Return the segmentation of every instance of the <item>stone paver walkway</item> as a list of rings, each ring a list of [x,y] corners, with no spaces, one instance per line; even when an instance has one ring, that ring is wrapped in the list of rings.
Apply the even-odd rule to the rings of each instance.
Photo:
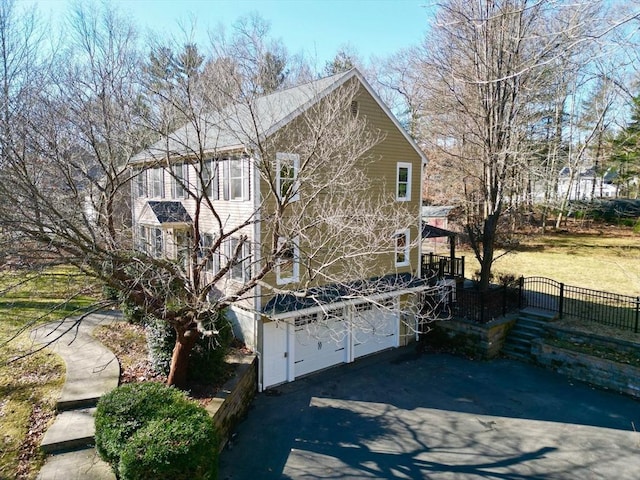
[[[44,343],[56,339],[49,348],[62,357],[66,365],[66,378],[57,407],[59,414],[44,436],[41,447],[46,453],[51,453],[38,476],[38,480],[114,480],[115,477],[109,466],[98,457],[93,447],[95,430],[93,417],[96,403],[101,396],[118,386],[120,370],[118,361],[113,353],[92,336],[92,331],[98,326],[121,320],[121,315],[117,312],[104,312],[90,315],[74,327],[74,320],[68,320],[61,324],[57,323],[46,325],[35,330],[32,335],[35,342]],[[58,336],[71,326],[70,330],[56,340]]]

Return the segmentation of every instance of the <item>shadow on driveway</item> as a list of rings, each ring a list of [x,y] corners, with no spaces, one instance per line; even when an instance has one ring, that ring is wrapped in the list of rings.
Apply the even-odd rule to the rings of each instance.
[[[640,402],[575,382],[549,371],[510,360],[477,361],[441,354],[416,355],[407,347],[371,357],[287,384],[275,391],[258,395],[248,417],[240,426],[231,447],[223,452],[220,459],[220,479],[354,479],[358,478],[447,479],[638,479],[640,470],[640,433],[634,433],[634,425],[640,426]]]

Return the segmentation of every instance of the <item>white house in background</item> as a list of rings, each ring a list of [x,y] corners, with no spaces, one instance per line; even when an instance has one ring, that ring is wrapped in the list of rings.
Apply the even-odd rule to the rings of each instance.
[[[154,255],[188,259],[189,239],[194,234],[194,219],[198,216],[198,228],[205,243],[212,244],[217,234],[214,212],[202,203],[203,211],[195,212],[196,205],[181,183],[193,188],[206,188],[216,215],[225,219],[226,226],[241,225],[248,218],[258,218],[272,191],[257,168],[259,164],[251,145],[239,141],[240,134],[258,123],[266,139],[295,128],[297,118],[348,82],[356,82],[357,94],[350,106],[353,115],[363,115],[377,131],[383,132],[382,140],[373,147],[373,162],[367,171],[380,190],[372,189],[371,196],[387,191],[391,200],[414,212],[415,221],[389,238],[390,252],[376,258],[375,277],[344,284],[317,285],[303,296],[295,288],[305,272],[301,249],[296,240],[284,239],[291,244],[290,254],[264,280],[265,284],[281,287],[284,293],[276,294],[261,286],[228,309],[236,336],[259,355],[259,388],[264,389],[337,364],[352,362],[365,355],[405,344],[416,336],[415,330],[402,326],[415,321],[403,317],[407,304],[418,304],[420,294],[429,287],[420,277],[420,255],[421,181],[426,160],[422,152],[359,72],[352,70],[258,98],[253,106],[253,116],[248,116],[242,106],[234,106],[226,111],[227,119],[210,127],[205,137],[205,151],[212,152],[207,164],[210,182],[201,187],[192,179],[199,178],[198,164],[189,160],[189,153],[183,144],[189,142],[192,134],[187,127],[174,133],[182,142],[162,141],[133,157],[130,162],[136,176],[133,188],[133,220],[138,244]],[[228,273],[225,282],[242,282],[263,265],[262,253],[267,240],[268,220],[245,224],[238,233],[246,237],[241,258]],[[275,153],[280,185],[296,181],[299,157],[295,150]],[[214,273],[237,246],[238,237],[226,241],[225,250],[212,258],[207,268]]]
[[[612,182],[611,174],[607,172],[605,175],[596,175],[594,167],[579,170],[571,180],[571,171],[570,167],[564,167],[559,173],[557,189],[558,197],[562,198],[569,193],[568,199],[574,201],[587,201],[598,198],[615,198],[617,193],[617,188]]]

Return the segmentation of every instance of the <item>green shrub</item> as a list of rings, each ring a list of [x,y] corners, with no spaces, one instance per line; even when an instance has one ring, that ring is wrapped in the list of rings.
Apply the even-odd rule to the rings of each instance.
[[[209,338],[201,337],[196,344],[190,354],[188,376],[189,380],[202,381],[211,381],[219,378],[223,371],[225,357],[233,336],[232,329],[226,318],[222,314],[216,319],[212,320],[211,327],[216,328],[220,334]],[[167,375],[170,368],[172,354],[176,339],[176,332],[167,322],[151,317],[147,317],[146,324],[147,344],[151,363],[154,370]]]
[[[171,405],[184,399],[184,394],[178,390],[159,383],[141,383],[124,385],[101,397],[98,403],[95,418],[96,433],[95,438],[97,451],[103,459],[112,464],[117,464],[123,446],[130,437],[139,429],[155,418],[169,413],[165,411],[171,408]]]
[[[640,220],[637,220],[633,227],[633,232],[637,234],[640,234]]]
[[[163,419],[154,420],[134,435],[124,447],[118,469],[120,479],[136,480],[140,479],[171,480],[212,479],[216,477],[217,469],[217,454],[216,443],[212,440],[215,436],[215,429],[212,420],[205,410],[192,403],[193,412],[185,411],[170,423]]]
[[[211,479],[216,477],[217,457],[217,443],[213,421],[204,409],[191,401],[179,390],[157,383],[126,384],[103,396],[99,401],[95,417],[96,431],[95,436],[96,448],[101,457],[110,464],[121,480],[133,480],[149,478],[160,479]]]

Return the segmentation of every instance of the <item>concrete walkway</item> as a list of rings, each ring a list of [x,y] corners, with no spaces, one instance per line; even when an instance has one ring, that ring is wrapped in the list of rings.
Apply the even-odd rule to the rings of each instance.
[[[92,336],[92,331],[98,326],[121,320],[121,314],[116,312],[104,312],[90,315],[76,325],[73,319],[60,323],[54,323],[35,329],[32,335],[35,342],[40,343],[56,341],[48,347],[62,357],[66,365],[66,377],[60,398],[57,403],[58,416],[45,434],[40,447],[50,455],[38,476],[38,480],[114,480],[115,476],[108,465],[98,457],[93,447],[95,430],[94,419],[95,406],[100,396],[110,391],[118,386],[120,371],[119,363],[113,353]]]

